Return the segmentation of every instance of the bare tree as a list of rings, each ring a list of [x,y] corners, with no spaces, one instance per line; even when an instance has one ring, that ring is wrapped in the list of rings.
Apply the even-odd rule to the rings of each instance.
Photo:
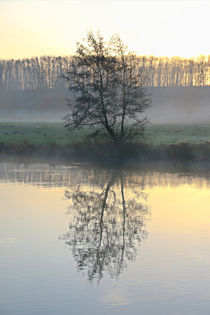
[[[196,58],[186,59],[179,57],[173,57],[137,56],[133,56],[132,67],[133,77],[137,77],[137,85],[145,87],[162,87],[166,86],[199,87],[201,86],[210,87],[210,56],[205,56],[201,55]],[[55,56],[42,56],[44,57],[14,60],[0,60],[0,88],[3,88],[7,90],[30,90],[41,89],[66,88],[70,82],[61,79],[61,76],[71,70],[72,56],[57,57]],[[125,57],[127,57],[127,51],[124,51]]]
[[[72,60],[71,69],[64,77],[69,83],[69,87],[72,92],[72,97],[68,102],[71,111],[64,117],[65,126],[68,130],[77,129],[86,126],[94,126],[94,134],[104,134],[104,129],[114,142],[124,142],[128,140],[133,140],[135,136],[142,134],[147,118],[141,115],[150,105],[150,98],[146,96],[143,85],[138,86],[138,75],[136,69],[136,56],[128,53],[127,48],[123,43],[119,36],[113,36],[107,44],[99,33],[95,36],[92,32],[88,32],[86,41],[77,44],[77,49],[76,54]]]

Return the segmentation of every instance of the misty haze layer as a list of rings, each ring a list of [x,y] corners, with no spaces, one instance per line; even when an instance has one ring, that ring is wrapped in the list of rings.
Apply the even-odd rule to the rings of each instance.
[[[206,123],[210,122],[210,87],[159,87],[155,88],[148,88],[147,92],[151,94],[152,104],[151,108],[146,113],[149,118],[151,123]],[[68,108],[66,98],[71,98],[70,91],[66,88],[53,89],[41,88],[43,89],[25,90],[10,90],[0,89],[0,121],[24,121],[28,122],[35,121],[54,121],[61,122],[64,115],[68,112]]]
[[[201,87],[190,87],[186,88],[180,87],[167,87],[165,88],[154,88],[148,89],[148,92],[151,93],[152,103],[151,109],[147,113],[150,119],[151,123],[173,123],[177,124],[204,123],[210,123],[210,87],[203,88]]]

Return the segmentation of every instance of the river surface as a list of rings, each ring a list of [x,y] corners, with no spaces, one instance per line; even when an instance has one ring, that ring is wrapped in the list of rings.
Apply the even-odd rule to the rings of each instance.
[[[35,315],[98,314],[158,314],[163,315],[210,314],[210,177],[208,173],[196,174],[184,170],[180,172],[173,169],[169,171],[141,170],[116,170],[96,169],[79,165],[64,166],[60,165],[0,163],[0,310],[0,315]]]

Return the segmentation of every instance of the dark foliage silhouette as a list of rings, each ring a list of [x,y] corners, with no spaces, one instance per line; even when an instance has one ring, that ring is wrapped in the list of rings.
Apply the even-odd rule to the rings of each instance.
[[[84,126],[94,127],[94,131],[92,135],[104,135],[104,131],[114,142],[124,142],[132,139],[136,136],[143,133],[144,126],[148,119],[141,114],[149,107],[151,102],[149,97],[147,96],[143,87],[137,85],[137,74],[134,70],[136,66],[135,62],[136,58],[127,52],[127,48],[123,43],[119,36],[113,36],[107,44],[99,32],[96,36],[92,32],[88,32],[86,41],[77,44],[77,49],[76,54],[72,59],[71,69],[64,77],[69,83],[69,88],[72,92],[68,102],[70,112],[64,118],[66,128],[70,131],[74,129],[78,129]]]

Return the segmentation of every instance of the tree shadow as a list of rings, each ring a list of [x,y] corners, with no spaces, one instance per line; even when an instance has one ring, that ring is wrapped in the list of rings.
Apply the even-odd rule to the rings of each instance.
[[[68,232],[60,237],[62,238],[72,251],[73,256],[76,261],[78,270],[87,273],[87,277],[90,282],[96,279],[99,281],[107,274],[116,278],[126,269],[128,262],[135,260],[139,244],[146,235],[144,220],[147,213],[148,215],[147,196],[143,190],[143,182],[137,183],[131,178],[124,178],[122,170],[114,173],[100,185],[80,185],[70,190],[66,190],[65,197],[69,201],[68,212],[71,218]]]

